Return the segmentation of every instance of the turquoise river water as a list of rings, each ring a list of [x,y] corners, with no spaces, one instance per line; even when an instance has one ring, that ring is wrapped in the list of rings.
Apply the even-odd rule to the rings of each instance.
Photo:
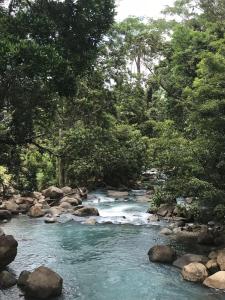
[[[149,204],[137,202],[135,197],[118,200],[107,197],[102,193],[96,193],[84,204],[98,207],[101,217],[97,218],[100,223],[110,222],[114,224],[98,224],[94,226],[82,224],[84,219],[67,216],[60,217],[60,223],[52,224],[45,224],[43,219],[29,219],[24,216],[16,218],[3,226],[6,233],[14,235],[19,244],[17,257],[10,267],[17,275],[23,270],[32,270],[41,265],[46,265],[58,272],[64,278],[64,287],[63,296],[56,300],[162,300],[210,300],[225,299],[225,294],[208,289],[196,284],[183,281],[178,270],[172,266],[150,263],[147,254],[149,248],[156,244],[171,243],[169,239],[159,235],[160,225],[155,223],[150,224],[146,221],[148,216],[145,212]],[[23,298],[18,289],[15,287],[6,291],[0,291],[0,300],[18,300]],[[180,250],[184,250],[183,245],[173,244]]]

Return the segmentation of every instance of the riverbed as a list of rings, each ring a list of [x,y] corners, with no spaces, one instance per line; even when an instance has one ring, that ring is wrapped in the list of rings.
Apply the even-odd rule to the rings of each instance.
[[[149,204],[139,202],[134,195],[124,198],[117,199],[108,197],[102,192],[95,192],[91,196],[84,205],[94,206],[99,209],[100,215],[97,219],[99,223],[93,226],[84,224],[85,219],[67,215],[59,218],[59,223],[51,224],[45,224],[43,219],[30,219],[24,215],[12,220],[3,226],[5,233],[14,235],[19,244],[17,257],[10,267],[17,275],[24,270],[32,270],[41,265],[48,266],[60,274],[64,280],[64,287],[63,296],[57,300],[169,300],[208,300],[225,299],[225,294],[183,280],[178,269],[168,265],[150,263],[147,254],[149,248],[157,244],[172,244],[180,251],[184,251],[186,246],[172,242],[169,238],[159,235],[159,230],[166,224],[156,223],[149,223],[147,219],[149,215],[145,213]],[[19,290],[15,287],[4,292],[0,291],[0,300],[14,300],[23,299]]]

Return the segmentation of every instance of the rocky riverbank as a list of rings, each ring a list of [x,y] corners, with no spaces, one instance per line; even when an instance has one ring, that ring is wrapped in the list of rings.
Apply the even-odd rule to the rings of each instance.
[[[54,186],[52,186],[47,189],[40,192],[36,192],[30,193],[30,195],[25,197],[18,194],[13,196],[8,199],[2,199],[0,207],[0,221],[6,222],[12,218],[20,214],[27,214],[29,217],[34,218],[46,217],[45,219],[46,223],[53,223],[57,221],[57,217],[64,213],[69,213],[79,217],[88,216],[98,216],[99,212],[95,208],[89,207],[84,207],[82,204],[82,200],[87,198],[87,190],[84,188],[79,188],[73,189],[69,187],[65,187],[61,189]]]
[[[63,283],[63,279],[56,273],[50,269],[44,266],[41,266],[33,271],[24,271],[20,274],[18,278],[8,269],[8,265],[16,259],[18,243],[12,235],[6,235],[1,229],[0,244],[0,288],[1,290],[10,288],[16,285],[20,288],[22,292],[21,296],[23,295],[26,297],[35,297],[35,299],[49,299],[50,297],[57,296],[61,295],[62,291]]]
[[[179,257],[175,249],[169,246],[165,245],[156,245],[149,250],[148,254],[150,262],[158,263],[162,263],[171,264],[175,267],[181,269],[181,274],[184,280],[201,283],[207,287],[216,289],[225,290],[225,249],[221,249],[210,252],[208,255],[209,256],[192,254],[188,253]]]

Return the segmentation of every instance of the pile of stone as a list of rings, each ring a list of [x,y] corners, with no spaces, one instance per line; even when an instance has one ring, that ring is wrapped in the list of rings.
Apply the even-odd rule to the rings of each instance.
[[[7,267],[16,257],[18,244],[14,237],[10,235],[5,235],[2,229],[0,231],[0,289],[7,289],[17,284],[22,290],[26,296],[31,297],[35,297],[35,299],[49,299],[50,297],[57,296],[61,295],[62,291],[63,283],[63,279],[56,273],[50,269],[46,267],[42,266],[36,269],[32,272],[27,271],[23,271],[17,280],[15,274],[8,271]]]
[[[21,214],[26,214],[33,218],[38,218],[46,216],[45,223],[53,223],[57,221],[57,217],[64,213],[70,213],[80,217],[87,216],[97,216],[99,215],[98,211],[94,208],[88,207],[84,207],[81,201],[87,197],[87,190],[84,188],[78,188],[74,189],[67,187],[60,188],[52,186],[40,192],[34,192],[29,195],[29,197],[23,197],[19,195],[14,195],[10,198],[1,202],[0,209],[0,221],[6,222],[14,216]]]
[[[179,257],[178,256],[176,250],[169,246],[165,245],[156,245],[149,250],[148,254],[150,262],[157,262],[162,263],[171,264],[175,267],[181,269],[181,274],[184,280],[203,283],[203,285],[211,288],[225,290],[225,249],[210,252],[208,256],[192,254],[185,254]]]

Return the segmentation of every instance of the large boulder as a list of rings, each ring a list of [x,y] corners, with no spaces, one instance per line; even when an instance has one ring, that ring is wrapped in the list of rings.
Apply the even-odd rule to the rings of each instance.
[[[93,207],[82,207],[84,208],[77,209],[74,213],[74,215],[82,217],[91,216],[99,216],[99,213],[97,209]]]
[[[19,207],[14,200],[8,200],[10,201],[5,201],[4,204],[5,209],[9,211],[13,214],[18,214],[19,212]]]
[[[45,215],[45,211],[38,205],[35,205],[31,207],[28,214],[30,217],[35,218],[43,217]]]
[[[195,282],[202,282],[208,277],[208,273],[206,268],[203,264],[194,262],[195,263],[191,263],[185,266],[184,267],[182,270],[182,275],[185,280]]]
[[[156,245],[150,249],[148,253],[149,259],[149,260],[153,262],[168,263],[172,263],[176,258],[176,251],[172,248],[170,246],[162,245]]]
[[[225,271],[220,271],[216,273],[205,279],[206,280],[202,283],[206,286],[211,288],[225,290]]]
[[[0,221],[6,220],[10,220],[12,217],[12,215],[10,211],[3,209],[4,210],[0,210]]]
[[[207,263],[209,259],[206,256],[194,254],[184,254],[173,262],[173,265],[178,268],[183,269],[184,267],[185,266],[195,262],[196,263],[200,263],[205,264]]]
[[[48,299],[52,297],[56,297],[61,295],[62,292],[63,280],[59,275],[47,267],[41,266],[30,273],[24,283],[24,289],[26,296],[30,297],[34,297],[38,299]]]
[[[15,285],[17,281],[15,275],[5,270],[5,271],[0,272],[0,287],[4,289],[9,288]]]
[[[171,217],[173,213],[175,207],[173,205],[165,204],[163,205],[161,205],[157,212],[157,216],[158,215],[162,217]]]
[[[199,233],[198,239],[198,243],[202,245],[214,245],[214,237],[212,233],[205,231],[207,232],[203,232]]]
[[[225,249],[218,251],[217,260],[217,262],[219,266],[221,271],[225,271]]]
[[[43,191],[42,192],[43,195],[47,198],[49,198],[54,200],[58,200],[62,199],[64,194],[62,190],[54,186],[52,186],[47,189]]]
[[[72,193],[73,189],[71,188],[72,187],[66,186],[62,188],[61,189],[65,195],[71,193]]]
[[[28,278],[31,273],[32,272],[26,271],[22,271],[19,276],[19,277],[17,281],[17,285],[22,288],[26,288],[25,287],[27,283]]]
[[[80,198],[78,196],[77,198],[73,197],[66,197],[68,196],[65,197],[60,200],[60,204],[64,203],[65,202],[71,204],[73,206],[77,206],[81,204],[82,202]]]
[[[0,269],[4,268],[14,260],[17,254],[17,248],[18,244],[14,237],[10,235],[4,235],[0,236]]]

